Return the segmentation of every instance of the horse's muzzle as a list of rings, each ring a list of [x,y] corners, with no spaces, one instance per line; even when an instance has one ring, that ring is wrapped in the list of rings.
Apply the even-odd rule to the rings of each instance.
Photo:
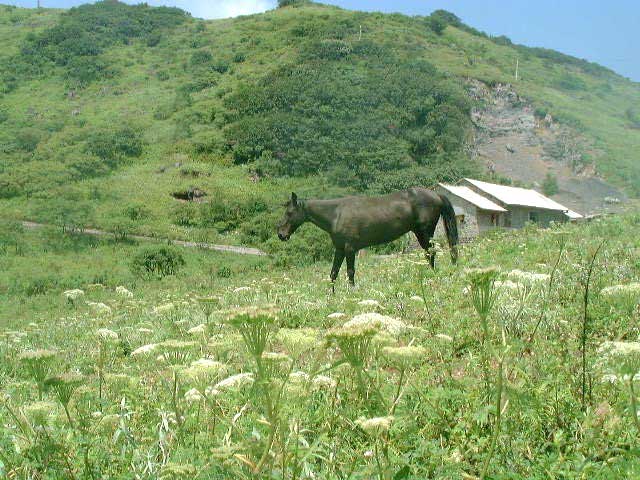
[[[291,235],[287,235],[280,233],[278,233],[278,237],[281,241],[285,241],[289,240],[290,236]]]

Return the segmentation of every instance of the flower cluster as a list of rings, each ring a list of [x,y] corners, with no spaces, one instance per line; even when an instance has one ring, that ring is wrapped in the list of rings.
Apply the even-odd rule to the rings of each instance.
[[[123,286],[117,286],[115,290],[116,294],[123,297],[127,298],[131,298],[133,297],[133,293]]]
[[[602,343],[598,349],[598,365],[604,373],[603,381],[627,380],[633,378],[640,373],[640,342],[612,341]]]
[[[394,335],[399,335],[406,331],[409,327],[405,323],[398,319],[387,316],[375,312],[371,312],[354,316],[351,320],[347,321],[343,326],[347,328],[358,327],[371,327],[384,332]]]
[[[385,435],[390,430],[394,417],[390,416],[386,416],[384,417],[362,418],[356,419],[356,424],[369,435],[372,437],[379,437]]]
[[[63,296],[69,301],[72,302],[85,295],[84,291],[80,289],[72,289],[63,292]]]
[[[423,362],[426,357],[427,352],[425,348],[420,346],[401,346],[399,347],[384,347],[382,350],[384,357],[388,360],[390,364],[402,370],[418,366]]]
[[[372,339],[379,331],[378,327],[369,323],[361,323],[356,325],[333,328],[327,332],[327,339],[336,343],[340,348],[347,362],[354,367],[362,367],[366,362],[368,358]]]
[[[226,378],[212,386],[206,388],[205,392],[207,396],[215,396],[220,394],[225,391],[236,391],[241,389],[254,383],[254,377],[252,373],[240,373]]]
[[[621,296],[636,296],[640,297],[640,283],[629,283],[631,284],[615,285],[606,287],[602,289],[601,294],[608,297]]]
[[[526,283],[534,285],[540,283],[547,282],[551,276],[548,274],[544,274],[532,272],[523,271],[518,269],[515,269],[507,273],[508,278],[519,282]]]

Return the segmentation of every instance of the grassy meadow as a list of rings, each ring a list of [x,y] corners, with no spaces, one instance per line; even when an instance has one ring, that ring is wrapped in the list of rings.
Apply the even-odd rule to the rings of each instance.
[[[271,259],[233,256],[183,249],[184,266],[171,276],[133,275],[130,262],[142,245],[63,234],[56,230],[18,232],[3,247],[0,324],[0,474],[12,478],[345,478],[411,479],[434,478],[503,478],[626,479],[640,476],[637,388],[632,380],[640,370],[638,300],[640,216],[630,214],[583,224],[496,234],[462,248],[460,265],[451,265],[446,248],[438,253],[437,270],[430,270],[421,252],[387,256],[365,255],[357,260],[356,289],[349,289],[342,274],[333,296],[330,292],[327,263],[297,267],[280,267]],[[43,271],[50,274],[51,284],[41,288]],[[586,318],[584,304],[586,285],[589,289]]]
[[[548,114],[572,131],[581,146],[581,160],[632,195],[640,193],[638,85],[602,67],[549,50],[513,45],[506,37],[489,38],[443,10],[425,18],[357,12],[306,2],[256,15],[213,21],[196,20],[181,10],[107,1],[68,10],[0,7],[0,335],[0,479],[80,479],[618,479],[640,478],[640,326],[640,214],[632,212],[589,222],[490,234],[462,247],[459,265],[451,265],[447,248],[437,250],[437,269],[430,269],[421,251],[387,255],[408,246],[406,238],[358,257],[355,288],[348,288],[343,273],[333,295],[328,280],[332,250],[326,234],[306,224],[285,244],[274,235],[282,204],[294,190],[303,198],[376,193],[483,174],[470,152],[473,131],[470,112],[481,105],[469,96],[469,79],[491,86],[510,82],[542,119]],[[167,239],[259,246],[269,256],[244,256],[168,245]],[[195,187],[207,194],[199,201],[177,201]],[[87,226],[112,231],[114,236],[84,236]],[[22,219],[48,224],[34,229],[23,227]],[[516,59],[520,66],[518,83],[513,81]],[[157,239],[136,241],[134,233]]]

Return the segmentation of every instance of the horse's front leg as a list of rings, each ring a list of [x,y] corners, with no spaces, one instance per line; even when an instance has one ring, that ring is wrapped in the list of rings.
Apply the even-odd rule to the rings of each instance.
[[[348,279],[351,286],[355,286],[354,275],[355,277],[355,259],[356,251],[352,250],[348,250],[350,251],[346,251],[347,269]]]
[[[332,267],[330,277],[332,284],[332,291],[335,295],[335,282],[337,278],[342,264],[345,257],[345,253],[343,249],[336,248],[334,255],[334,258]]]

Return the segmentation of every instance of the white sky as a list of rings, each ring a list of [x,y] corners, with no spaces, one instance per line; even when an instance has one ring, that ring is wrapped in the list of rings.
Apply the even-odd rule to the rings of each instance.
[[[275,7],[276,0],[167,0],[147,0],[148,5],[172,5],[191,12],[194,17],[211,19],[212,18],[225,18],[262,12]],[[127,3],[137,3],[141,0],[136,1]]]

